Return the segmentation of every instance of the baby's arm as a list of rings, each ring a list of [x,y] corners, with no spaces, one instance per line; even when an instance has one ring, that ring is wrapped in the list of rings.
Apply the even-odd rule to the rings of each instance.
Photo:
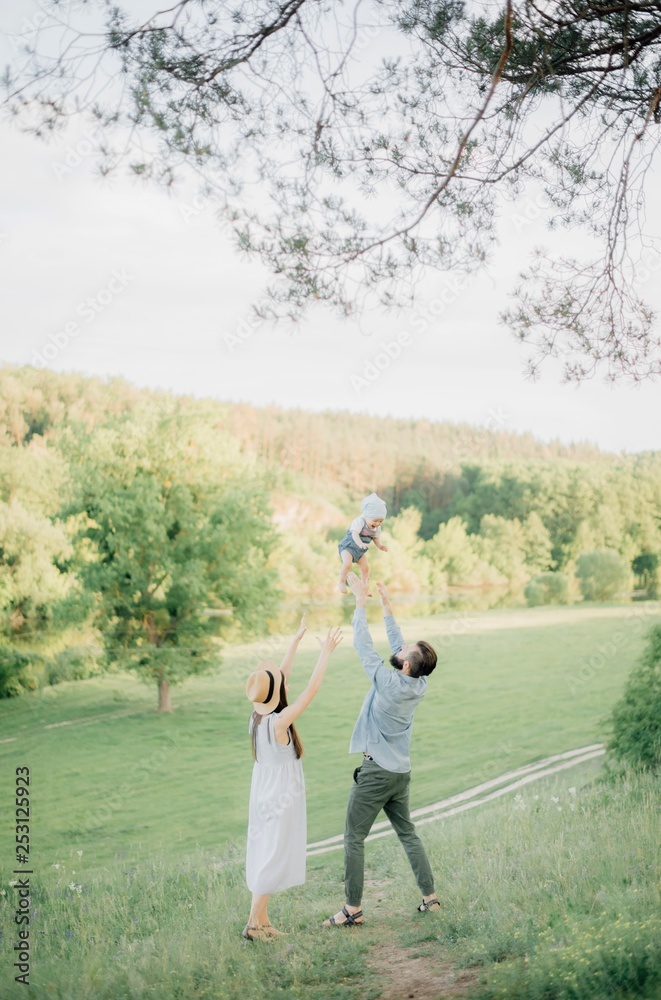
[[[364,525],[364,520],[361,515],[352,522],[349,529],[355,543],[359,548],[368,549],[369,545],[363,542],[360,536],[360,531]]]
[[[377,534],[374,539],[374,543],[377,548],[385,552],[388,552],[388,547],[382,543],[381,536],[381,527],[379,526]]]

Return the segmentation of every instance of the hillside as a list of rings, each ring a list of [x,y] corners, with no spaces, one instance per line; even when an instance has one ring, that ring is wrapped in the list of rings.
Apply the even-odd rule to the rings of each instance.
[[[505,430],[497,413],[486,427],[249,406],[140,389],[116,378],[108,381],[29,368],[0,368],[0,643],[10,643],[0,657],[0,693],[20,692],[19,677],[87,677],[97,654],[90,649],[92,614],[102,589],[99,572],[112,573],[111,554],[122,550],[126,569],[105,588],[125,588],[122,606],[107,604],[106,636],[119,627],[118,642],[105,641],[114,660],[128,632],[119,618],[132,619],[130,642],[168,643],[201,662],[215,656],[205,609],[220,613],[214,620],[225,638],[290,628],[278,602],[284,598],[294,605],[339,602],[337,542],[358,512],[361,497],[376,489],[389,505],[383,534],[389,551],[370,553],[371,572],[398,594],[437,596],[490,591],[521,603],[527,583],[530,603],[563,603],[582,599],[606,600],[638,593],[654,598],[661,585],[661,453],[616,456],[587,445],[546,444]],[[143,552],[144,586],[129,587],[137,551]],[[81,649],[75,666],[40,659]],[[144,545],[147,534],[162,554],[152,559]],[[172,600],[163,590],[189,579]],[[211,523],[215,525],[214,552],[205,542]],[[148,605],[134,608],[140,594]],[[104,510],[103,527],[94,519]]]

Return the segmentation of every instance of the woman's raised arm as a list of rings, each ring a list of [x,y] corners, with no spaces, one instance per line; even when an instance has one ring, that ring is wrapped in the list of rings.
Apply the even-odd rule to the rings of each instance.
[[[334,629],[329,628],[324,640],[317,639],[321,646],[319,658],[306,688],[293,703],[282,711],[275,721],[275,730],[276,738],[283,736],[291,725],[311,702],[320,689],[329,659],[331,654],[342,640],[343,636],[339,627]]]
[[[288,679],[292,670],[294,658],[299,644],[307,629],[306,622],[306,615],[304,613],[298,630],[291,642],[280,665],[280,669],[284,677]]]

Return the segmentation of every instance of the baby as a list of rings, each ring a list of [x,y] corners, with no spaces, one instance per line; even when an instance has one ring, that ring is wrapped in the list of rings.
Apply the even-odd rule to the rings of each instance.
[[[351,524],[345,536],[338,545],[338,550],[342,563],[338,585],[341,593],[347,594],[346,579],[352,563],[356,563],[361,573],[362,580],[366,583],[369,578],[369,566],[366,552],[372,540],[381,551],[388,551],[387,547],[381,543],[381,525],[386,516],[387,510],[385,502],[376,493],[372,493],[361,501],[362,515],[356,518]]]

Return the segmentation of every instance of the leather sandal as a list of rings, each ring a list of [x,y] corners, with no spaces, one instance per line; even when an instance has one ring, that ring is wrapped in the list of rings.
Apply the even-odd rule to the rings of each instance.
[[[242,932],[242,937],[247,940],[252,941],[265,941],[272,940],[273,936],[267,932],[264,928],[246,925]]]
[[[265,932],[268,937],[273,938],[277,937],[284,936],[284,932],[277,929],[270,923],[261,926],[261,930]]]
[[[345,921],[341,923],[337,923],[334,916],[329,917],[322,925],[327,926],[346,927],[353,926],[361,926],[363,921],[358,921],[358,918],[363,916],[362,910],[359,910],[354,913],[350,913],[344,905],[341,911],[345,916]]]
[[[437,906],[440,910],[441,905],[440,901],[436,898],[428,901],[427,902],[423,901],[417,908],[418,912],[426,912]]]

